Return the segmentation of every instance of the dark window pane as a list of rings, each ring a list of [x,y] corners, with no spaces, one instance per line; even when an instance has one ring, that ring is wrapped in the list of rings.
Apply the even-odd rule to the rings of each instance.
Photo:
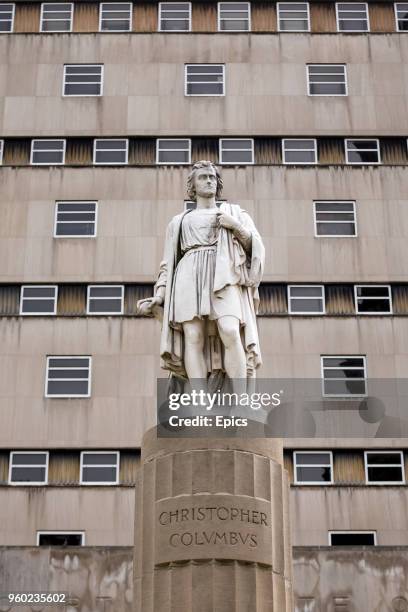
[[[96,207],[94,203],[74,203],[69,202],[65,203],[58,203],[58,210],[61,211],[95,211]]]
[[[297,480],[303,482],[330,482],[331,478],[330,473],[330,467],[297,467]]]
[[[116,482],[116,467],[93,467],[89,468],[84,466],[82,474],[82,480],[86,482]]]
[[[361,298],[357,300],[358,312],[363,313],[390,312],[391,310],[390,300],[375,299],[365,300]]]
[[[223,85],[220,83],[208,83],[204,84],[196,83],[194,84],[188,84],[187,89],[187,93],[190,95],[219,95],[223,94]]]
[[[291,312],[323,312],[323,303],[322,299],[303,299],[297,298],[291,300],[290,308],[291,306]]]
[[[122,297],[122,287],[108,287],[102,286],[98,287],[92,286],[94,287],[90,287],[90,297],[109,297],[107,298],[116,297]]]
[[[346,235],[355,236],[355,227],[354,223],[344,223],[336,224],[322,223],[317,224],[317,235]]]
[[[330,464],[331,458],[329,453],[296,453],[296,463],[303,465],[319,464],[324,465]]]
[[[126,151],[111,151],[113,150],[105,151],[97,150],[95,153],[95,163],[109,163],[113,164],[122,163],[126,163]]]
[[[57,218],[58,221],[67,221],[71,222],[76,221],[82,222],[93,221],[95,220],[95,214],[93,213],[67,213],[61,212],[63,213],[58,213]]]
[[[370,468],[369,466],[368,471],[368,478],[369,482],[403,482],[402,473],[402,468],[396,467],[376,467]]]
[[[245,164],[246,163],[252,163],[252,151],[222,151],[222,159],[223,163],[239,164],[241,163]]]
[[[159,151],[159,163],[188,163],[189,161],[189,151]]]
[[[71,368],[73,369],[53,369],[49,370],[48,375],[49,379],[84,379],[88,378],[89,373],[89,369],[77,369]]]
[[[78,546],[82,545],[82,534],[39,534],[39,546]]]
[[[26,468],[18,467],[14,468],[13,466],[11,473],[11,482],[45,482],[45,468],[39,467],[30,467]]]
[[[23,313],[53,313],[54,309],[55,301],[53,300],[37,300],[23,299],[22,310]]]
[[[44,287],[46,288],[38,287],[25,287],[23,291],[23,295],[24,299],[28,297],[54,297],[55,293],[55,288],[51,287]]]
[[[107,464],[111,465],[117,463],[118,457],[116,453],[84,453],[83,458],[83,465],[102,465]]]
[[[161,30],[168,31],[173,31],[171,30],[180,31],[188,31],[189,29],[189,21],[187,20],[182,19],[172,20],[168,20],[162,19],[161,22]]]
[[[47,387],[47,393],[50,395],[88,395],[88,381],[49,381]]]
[[[310,95],[346,95],[346,88],[344,83],[321,83],[317,84],[312,82],[310,85]]]
[[[99,313],[97,312],[103,313],[107,312],[112,313],[121,313],[121,301],[118,299],[100,299],[96,300],[90,299],[89,310],[90,313]]]
[[[12,460],[13,465],[45,465],[47,460],[46,457],[47,457],[45,453],[14,453]]]
[[[355,534],[349,533],[337,534],[331,534],[331,545],[336,546],[354,546],[375,545],[375,540],[374,534],[366,533]]]
[[[366,395],[366,386],[364,380],[359,381],[345,380],[329,380],[331,381],[324,380],[324,393],[328,395]]]
[[[370,465],[377,464],[401,464],[401,453],[367,453],[367,461]]]
[[[336,366],[347,367],[345,366],[352,367],[363,367],[365,361],[360,357],[343,357],[324,357],[323,360],[324,366],[331,367]]]
[[[77,223],[73,224],[67,223],[69,224],[58,224],[56,230],[56,235],[61,236],[93,236],[95,232],[94,223],[87,223],[81,224]]]
[[[91,84],[93,83],[85,84],[68,84],[68,82],[65,86],[64,93],[67,95],[99,95],[100,91],[100,83]]]

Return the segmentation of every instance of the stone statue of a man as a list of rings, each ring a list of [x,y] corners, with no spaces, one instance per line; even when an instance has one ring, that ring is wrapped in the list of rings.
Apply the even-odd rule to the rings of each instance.
[[[139,301],[138,306],[140,314],[149,315],[156,314],[159,307],[163,307],[161,346],[162,367],[181,377],[190,379],[207,379],[208,375],[223,371],[232,379],[246,379],[255,375],[255,370],[262,363],[256,321],[258,301],[258,287],[262,277],[264,262],[264,247],[260,236],[250,216],[238,205],[224,202],[218,207],[216,203],[222,192],[222,180],[218,170],[212,162],[200,161],[195,163],[188,178],[188,197],[197,203],[195,210],[187,210],[172,219],[167,228],[163,258],[154,291],[154,297]]]

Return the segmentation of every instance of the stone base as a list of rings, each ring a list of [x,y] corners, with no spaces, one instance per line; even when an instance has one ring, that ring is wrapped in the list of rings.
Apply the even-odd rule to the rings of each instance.
[[[135,556],[135,580],[134,599],[136,612],[292,612],[291,549],[289,539],[288,484],[283,465],[282,443],[275,439],[158,439],[154,428],[144,436],[141,466],[136,491]]]

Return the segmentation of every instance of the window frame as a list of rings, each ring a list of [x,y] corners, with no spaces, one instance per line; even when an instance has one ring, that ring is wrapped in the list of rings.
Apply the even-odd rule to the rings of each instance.
[[[62,92],[62,98],[72,98],[81,97],[88,98],[98,98],[103,96],[104,86],[104,68],[106,66],[102,63],[97,64],[85,63],[68,63],[63,66]],[[101,68],[100,81],[100,93],[96,94],[65,94],[66,78],[66,71],[67,67],[73,67],[71,66],[79,67],[77,66],[89,67],[93,66],[95,67],[97,66]]]
[[[354,4],[350,0],[348,1],[339,2],[335,2],[336,22],[336,26],[338,34],[339,33],[347,34],[351,33],[367,33],[371,32],[370,16],[368,2],[357,2],[360,4],[364,4],[365,6],[367,25],[367,30],[355,30],[357,29],[349,30],[341,30],[339,26],[340,26],[339,5],[342,4]],[[347,21],[352,21],[352,19],[348,17]]]
[[[254,138],[245,138],[247,137],[240,138],[236,138],[220,137],[218,143],[219,165],[232,166],[241,166],[254,165],[255,161],[255,153]],[[234,149],[240,151],[251,151],[251,161],[247,162],[231,162],[223,161],[222,158],[223,149],[222,145],[223,141],[239,141],[244,140],[251,142],[251,149]]]
[[[348,84],[347,63],[307,63],[306,66],[307,92],[308,97],[314,98],[315,97],[348,97]],[[316,94],[311,92],[311,87],[309,67],[321,67],[323,66],[332,67],[339,67],[341,66],[344,70],[344,79],[345,93],[340,94],[334,93],[326,94],[320,93]]]
[[[30,157],[30,166],[61,166],[65,165],[66,147],[66,139],[46,138],[31,138]],[[62,155],[62,162],[33,162],[34,153],[40,151],[34,151],[34,142],[63,142]],[[58,151],[55,148],[48,151]],[[48,150],[44,150],[39,152],[44,152]],[[62,150],[58,150],[60,152]]]
[[[172,138],[164,137],[166,138],[157,137],[156,140],[156,165],[170,165],[168,166],[174,165],[176,166],[183,165],[183,166],[191,164],[191,158],[192,142],[191,138]],[[177,162],[159,161],[159,155],[162,150],[159,148],[159,143],[164,141],[168,142],[175,141],[184,141],[188,142],[188,161],[184,162]],[[181,151],[186,149],[167,149],[167,151]]]
[[[226,97],[226,67],[225,63],[209,63],[188,63],[184,64],[184,96],[189,98],[194,97]],[[222,74],[223,78],[222,82],[223,88],[223,92],[218,94],[191,94],[187,93],[188,85],[187,76],[188,78],[188,67],[191,66],[222,66]]]
[[[61,399],[78,398],[78,399],[91,397],[92,373],[92,356],[88,355],[47,355],[46,359],[45,388],[44,397],[48,399]],[[87,358],[89,360],[88,371],[89,375],[88,379],[88,387],[87,394],[49,394],[47,388],[48,390],[49,374],[49,365],[50,359],[79,359],[79,358],[83,359]],[[85,379],[70,379],[73,380],[87,380]],[[71,368],[74,369],[79,369],[77,368]],[[66,380],[71,380],[69,379],[63,379]]]
[[[277,29],[278,32],[286,33],[303,32],[311,32],[311,26],[310,5],[310,1],[304,2],[301,1],[300,3],[306,4],[307,10],[307,18],[308,26],[306,30],[302,29],[295,29],[287,30],[281,29],[280,24],[281,19],[279,13],[280,15],[280,5],[285,4],[289,4],[289,2],[277,2],[276,7]]]
[[[292,316],[321,316],[326,315],[325,290],[324,284],[288,284],[287,289],[288,310],[288,314]],[[323,308],[322,312],[300,311],[293,311],[291,305],[291,300],[296,300],[299,299],[306,300],[311,299],[318,300],[322,300],[322,304]],[[322,297],[291,297],[290,292],[292,288],[313,288],[320,288],[322,291]]]
[[[98,137],[93,139],[93,158],[92,162],[94,166],[127,166],[129,162],[129,138],[102,138]],[[126,143],[126,147],[125,151],[126,155],[126,161],[122,162],[96,162],[96,151],[97,153],[96,143],[99,142],[104,142],[123,141]],[[112,151],[124,151],[121,149],[105,149]]]
[[[317,138],[282,138],[281,142],[282,160],[283,165],[294,166],[302,165],[303,166],[314,166],[319,165],[318,152],[317,142]],[[285,148],[285,143],[290,141],[309,141],[313,142],[314,146],[313,150],[315,157],[315,161],[311,162],[301,162],[297,161],[297,162],[286,161]],[[312,149],[294,149],[291,151],[312,151]]]
[[[408,2],[394,2],[394,12],[395,18],[396,32],[408,32],[408,28],[407,30],[401,30],[399,27],[398,9],[398,5],[406,4],[408,7]],[[408,17],[406,20],[404,19],[403,21],[407,21],[408,24]]]
[[[43,535],[50,535],[57,534],[55,535],[64,534],[81,535],[81,544],[78,546],[84,546],[85,544],[85,531],[75,530],[38,530],[36,536],[36,546],[40,546],[40,536]]]
[[[44,486],[48,485],[49,458],[49,451],[41,451],[35,450],[29,451],[25,451],[13,450],[15,451],[10,451],[9,460],[8,481],[8,485],[13,486]],[[13,482],[11,478],[12,476],[12,469],[17,466],[13,465],[13,461],[12,459],[14,454],[21,454],[19,455],[31,454],[46,455],[45,474],[44,481],[35,481]],[[22,464],[18,467],[45,467],[41,464],[34,466],[26,466]]]
[[[336,535],[337,534],[341,535],[344,534],[359,534],[357,535],[364,534],[372,534],[374,537],[374,542],[373,546],[377,546],[378,545],[377,536],[377,531],[375,530],[329,530],[328,533],[328,542],[329,546],[337,546],[332,544],[332,542],[331,538],[332,534]],[[358,546],[362,546],[360,545],[355,545]]]
[[[314,231],[314,236],[317,238],[354,238],[358,237],[357,215],[356,204],[356,200],[313,200]],[[354,218],[355,234],[317,234],[318,224],[322,222],[317,220],[317,212],[321,212],[316,210],[316,204],[326,204],[331,204],[336,203],[343,204],[353,204],[353,211]],[[344,223],[347,221],[332,221],[332,223]],[[330,221],[325,221],[325,223],[330,223]]]
[[[0,139],[0,165],[3,165],[4,151],[4,139]]]
[[[19,316],[54,316],[57,314],[58,292],[58,285],[22,285],[20,291]],[[53,312],[23,312],[23,303],[25,299],[29,299],[39,301],[42,299],[54,299],[54,308]],[[24,298],[24,290],[27,288],[44,288],[42,289],[50,288],[54,288],[54,298],[34,298],[36,297],[29,298]]]
[[[40,32],[43,33],[71,33],[73,30],[74,5],[72,2],[71,2],[41,2],[40,19]],[[44,7],[49,4],[65,4],[70,5],[70,16],[69,18],[70,26],[68,30],[43,30],[44,16]],[[66,21],[66,19],[57,19],[53,18],[45,21]]]
[[[0,34],[10,34],[14,32],[15,11],[16,7],[16,3],[14,2],[4,2],[6,3],[1,3],[3,4],[12,5],[11,20],[10,30],[4,31],[0,31]]]
[[[322,392],[322,397],[330,399],[331,398],[340,399],[359,398],[368,397],[367,370],[367,360],[366,355],[352,355],[326,354],[320,356],[321,366]],[[337,367],[324,366],[324,358],[349,359],[359,358],[363,359],[364,378],[353,378],[352,381],[360,380],[364,380],[365,386],[365,394],[354,394],[350,393],[344,394],[331,394],[325,393],[325,380],[340,380],[335,378],[327,379],[323,376],[326,369],[341,369]],[[354,366],[346,369],[356,369],[361,370],[361,367]]]
[[[98,25],[98,33],[106,33],[108,32],[115,33],[133,32],[133,9],[134,7],[133,2],[124,2],[100,2],[99,6]],[[107,18],[103,19],[102,15],[103,13],[103,6],[107,4],[116,4],[114,3],[121,4],[128,4],[130,9],[129,14],[129,29],[124,30],[120,29],[116,30],[102,29],[102,21],[107,21]],[[113,18],[113,21],[120,21],[120,18]]]
[[[221,4],[225,4],[226,2],[221,0],[217,2],[217,31],[222,33],[235,32],[252,32],[251,15],[251,2],[243,2],[239,0],[234,4],[241,4],[247,6],[247,18],[231,18],[235,21],[248,21],[248,29],[229,29],[225,30],[221,29]]]
[[[363,316],[375,316],[392,315],[393,313],[392,292],[390,284],[379,285],[377,284],[355,284],[354,287],[355,311],[356,315]],[[388,299],[386,298],[374,297],[370,297],[362,298],[357,295],[358,288],[387,288],[389,293],[388,298],[390,306],[390,311],[366,312],[359,312],[358,307],[358,299],[365,299],[369,300],[382,299]]]
[[[117,486],[120,482],[120,451],[103,450],[101,451],[85,450],[87,451],[81,451],[80,456],[80,486]],[[117,458],[116,466],[116,478],[115,482],[111,481],[100,481],[96,482],[92,481],[84,481],[83,478],[84,458],[84,454],[115,454]],[[94,464],[94,467],[103,467],[100,465]],[[89,467],[86,463],[84,467]],[[108,465],[106,463],[105,467]]]
[[[185,2],[186,5],[188,5],[188,10],[189,14],[188,21],[188,29],[184,30],[185,29],[179,30],[174,29],[170,30],[163,29],[161,28],[162,16],[162,6],[168,4],[168,2],[159,2],[158,11],[158,32],[164,32],[168,33],[175,32],[192,32],[192,2]],[[174,19],[169,19],[172,20]]]
[[[371,486],[375,485],[384,486],[406,485],[405,463],[404,452],[401,450],[388,449],[386,450],[364,450],[365,485]],[[370,481],[368,471],[369,467],[400,467],[402,475],[402,481]],[[400,465],[394,464],[389,464],[383,465],[379,464],[375,465],[369,465],[367,457],[370,454],[400,454],[401,463]]]
[[[378,138],[372,138],[369,137],[365,138],[345,138],[344,141],[345,161],[346,165],[363,166],[377,166],[382,164],[381,154],[380,139]],[[359,141],[372,141],[377,143],[378,162],[353,162],[349,161],[348,156],[349,151],[347,142],[357,142]],[[374,149],[364,149],[364,151],[374,151]]]
[[[86,310],[86,316],[122,316],[124,313],[125,284],[88,284],[87,287]],[[121,308],[120,312],[90,312],[90,300],[95,300],[97,301],[103,299],[117,299],[120,303]],[[90,296],[91,289],[96,287],[97,288],[121,288],[121,294],[120,298],[96,298]]]
[[[82,239],[91,238],[97,238],[98,207],[98,201],[70,200],[55,200],[54,217],[54,231],[53,238],[59,239],[72,238],[78,238]],[[63,235],[57,234],[57,229],[58,223],[66,223],[63,221],[58,221],[58,212],[65,212],[63,211],[58,211],[58,204],[95,204],[95,213],[94,230],[94,234],[85,234],[77,235],[73,234],[67,235]]]
[[[293,462],[294,484],[301,486],[330,486],[334,484],[334,471],[333,450],[293,450]],[[330,481],[306,481],[298,480],[297,475],[297,467],[302,467],[305,465],[303,464],[298,465],[296,458],[297,454],[329,454],[330,458],[330,464],[308,464],[307,467],[330,467]]]

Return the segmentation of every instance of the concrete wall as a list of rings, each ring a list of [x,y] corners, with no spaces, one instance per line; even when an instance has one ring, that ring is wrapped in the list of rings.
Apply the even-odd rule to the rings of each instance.
[[[44,136],[71,134],[123,135],[128,133],[169,135],[212,134],[324,134],[345,133],[358,135],[403,134],[408,129],[406,66],[408,57],[408,39],[401,34],[326,35],[296,34],[270,35],[224,35],[219,33],[170,36],[163,34],[77,35],[73,34],[45,35],[17,34],[1,37],[0,48],[0,130],[3,136],[31,135]],[[305,63],[348,63],[349,94],[347,98],[307,98]],[[87,63],[105,63],[104,97],[62,99],[63,63]],[[226,63],[226,98],[189,98],[184,96],[184,63]]]
[[[156,422],[156,376],[165,376],[159,365],[159,323],[149,319],[104,317],[84,318],[0,318],[0,406],[2,417],[0,444],[3,448],[26,448],[132,448],[140,446],[143,433]],[[263,318],[259,320],[264,362],[260,375],[265,378],[320,378],[320,354],[367,354],[367,373],[369,378],[406,377],[408,358],[407,350],[408,342],[405,317],[377,317],[355,318],[293,317],[289,318]],[[93,355],[91,397],[83,399],[64,399],[44,398],[46,355]],[[354,413],[340,409],[333,431],[335,437],[324,441],[323,445],[349,445],[348,441],[340,440],[351,432],[362,437],[374,436],[378,425],[367,425]],[[324,416],[316,414],[316,435],[323,431]],[[360,445],[378,445],[380,441],[373,439],[369,441],[359,441]],[[402,446],[402,439],[393,443]],[[318,444],[312,438],[308,444]]]
[[[293,553],[295,603],[294,612],[405,612],[408,608],[408,549],[404,547],[374,549],[370,548],[335,549],[322,547],[310,549],[294,548]],[[68,592],[71,603],[67,608],[67,612],[131,612],[133,599],[132,580],[132,548],[119,547],[108,549],[102,547],[54,549],[46,548],[15,548],[0,548],[0,591],[4,593],[12,591]],[[36,608],[26,607],[11,607],[10,611],[30,612]]]
[[[35,282],[68,281],[99,282],[154,281],[163,252],[163,238],[166,226],[172,216],[183,210],[188,168],[77,168],[2,168],[0,175],[0,282]],[[265,281],[304,282],[361,282],[408,281],[408,265],[406,247],[408,236],[408,210],[406,206],[408,167],[322,168],[294,168],[257,166],[242,168],[224,168],[224,198],[239,203],[252,214],[266,244],[266,262]],[[55,200],[99,200],[98,237],[91,239],[54,239]],[[314,237],[313,199],[356,199],[358,238],[318,238]]]
[[[36,546],[37,531],[85,531],[85,544],[91,546],[128,546],[133,544],[133,533],[135,498],[135,487],[96,487],[92,486],[72,487],[15,487],[0,487],[0,541],[2,546]]]

